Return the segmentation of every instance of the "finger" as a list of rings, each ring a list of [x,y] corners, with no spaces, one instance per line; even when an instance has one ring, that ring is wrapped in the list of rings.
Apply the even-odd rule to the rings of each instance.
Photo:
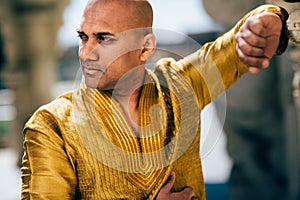
[[[163,190],[165,190],[169,192],[173,186],[175,181],[175,172],[172,171],[170,174],[170,175],[164,185],[162,189]]]
[[[255,46],[253,44],[252,45],[250,40],[250,42],[241,37],[239,38],[237,38],[237,48],[244,54],[248,56],[260,57],[264,56],[264,50],[263,48],[258,46],[259,45]]]
[[[195,195],[194,190],[190,187],[186,187],[183,191],[182,189],[182,193],[185,198],[186,196],[186,199],[192,199]]]
[[[269,65],[269,59],[264,57],[256,57],[245,55],[237,46],[237,52],[242,62],[249,66],[259,68],[267,68]]]
[[[240,30],[236,35],[246,41],[252,46],[261,47],[261,48],[265,47],[266,43],[267,32],[265,27],[263,27],[262,23],[258,24],[257,23],[253,24],[249,22],[242,26]]]
[[[254,67],[249,67],[249,72],[253,74],[254,74],[258,73],[261,69]]]
[[[262,68],[258,68],[256,67],[249,66],[249,72],[253,74],[255,74],[259,72]],[[263,62],[267,63],[265,64],[262,65],[269,66],[269,61],[267,60]],[[268,67],[263,67],[263,68],[267,68]]]
[[[249,19],[247,24],[251,32],[258,36],[263,37],[263,38],[267,37],[267,29],[265,27],[263,22],[259,17],[255,16],[254,17],[253,16],[250,20]]]

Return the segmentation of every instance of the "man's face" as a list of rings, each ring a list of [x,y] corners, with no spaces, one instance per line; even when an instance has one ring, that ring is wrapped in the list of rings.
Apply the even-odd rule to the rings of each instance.
[[[86,83],[88,87],[97,88],[101,90],[109,90],[114,89],[114,87],[120,78],[126,73],[138,66],[145,64],[141,61],[140,57],[143,39],[140,29],[135,29],[130,20],[130,13],[124,4],[110,3],[106,4],[98,3],[87,6],[83,16],[81,24],[78,30],[78,34],[81,40],[79,47],[79,57]]]

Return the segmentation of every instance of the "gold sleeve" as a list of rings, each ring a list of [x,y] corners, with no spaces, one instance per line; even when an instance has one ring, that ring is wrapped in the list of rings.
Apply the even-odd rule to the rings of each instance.
[[[74,168],[64,147],[64,143],[59,134],[55,120],[49,112],[42,110],[35,114],[31,120],[35,122],[25,128],[24,133],[24,146],[25,152],[23,158],[23,165],[21,169],[22,173],[22,186],[21,199],[24,200],[32,199],[36,200],[41,199],[73,199],[75,195],[75,191],[77,183],[76,180],[76,173],[74,172]]]
[[[280,43],[276,52],[276,56],[284,52],[288,43],[288,38],[286,26],[286,22],[288,15],[284,9],[277,6],[269,5],[263,5],[250,12],[237,23],[231,30],[219,37],[214,41],[208,43],[201,47],[201,49],[194,53],[173,64],[173,67],[180,71],[182,75],[186,77],[193,89],[197,98],[199,109],[201,109],[216,98],[233,84],[244,74],[248,71],[248,67],[240,61],[236,51],[236,43],[235,36],[248,17],[256,15],[263,12],[272,12],[279,15],[283,24],[281,35]]]

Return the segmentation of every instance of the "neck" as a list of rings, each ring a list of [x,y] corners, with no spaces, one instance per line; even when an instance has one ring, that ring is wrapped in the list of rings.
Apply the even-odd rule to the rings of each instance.
[[[119,82],[115,87],[112,93],[113,97],[117,102],[121,104],[123,108],[127,108],[128,107],[132,109],[133,108],[137,108],[138,106],[139,98],[142,88],[144,80],[145,72],[145,68],[141,68],[133,71],[135,72],[130,74],[125,78],[119,81]]]
[[[139,132],[139,115],[138,111],[140,94],[141,94],[143,84],[145,75],[145,67],[143,70],[138,73],[135,73],[135,75],[131,77],[130,81],[128,81],[118,84],[121,86],[115,88],[112,93],[113,98],[119,103],[123,110],[128,122],[132,128],[132,129],[138,136]]]

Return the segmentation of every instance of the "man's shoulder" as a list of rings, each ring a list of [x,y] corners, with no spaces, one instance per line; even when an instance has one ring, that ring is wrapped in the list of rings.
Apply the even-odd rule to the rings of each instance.
[[[26,127],[31,127],[34,123],[35,125],[42,124],[56,124],[60,122],[58,121],[63,121],[69,117],[71,116],[73,106],[72,104],[72,100],[73,92],[68,92],[66,93],[61,95],[47,104],[44,105],[37,109],[33,115],[31,117],[26,124]]]
[[[66,111],[72,109],[72,100],[73,92],[68,92],[61,95],[47,104],[42,106],[37,110],[39,111],[48,110],[49,112],[53,112],[57,114],[59,114],[63,111]]]
[[[168,58],[163,58],[159,60],[156,63],[154,70],[154,72],[159,78],[163,77],[169,79],[167,78],[173,77],[179,74],[180,73],[182,73],[180,68],[178,64],[179,64],[174,58],[170,58],[166,57]]]

